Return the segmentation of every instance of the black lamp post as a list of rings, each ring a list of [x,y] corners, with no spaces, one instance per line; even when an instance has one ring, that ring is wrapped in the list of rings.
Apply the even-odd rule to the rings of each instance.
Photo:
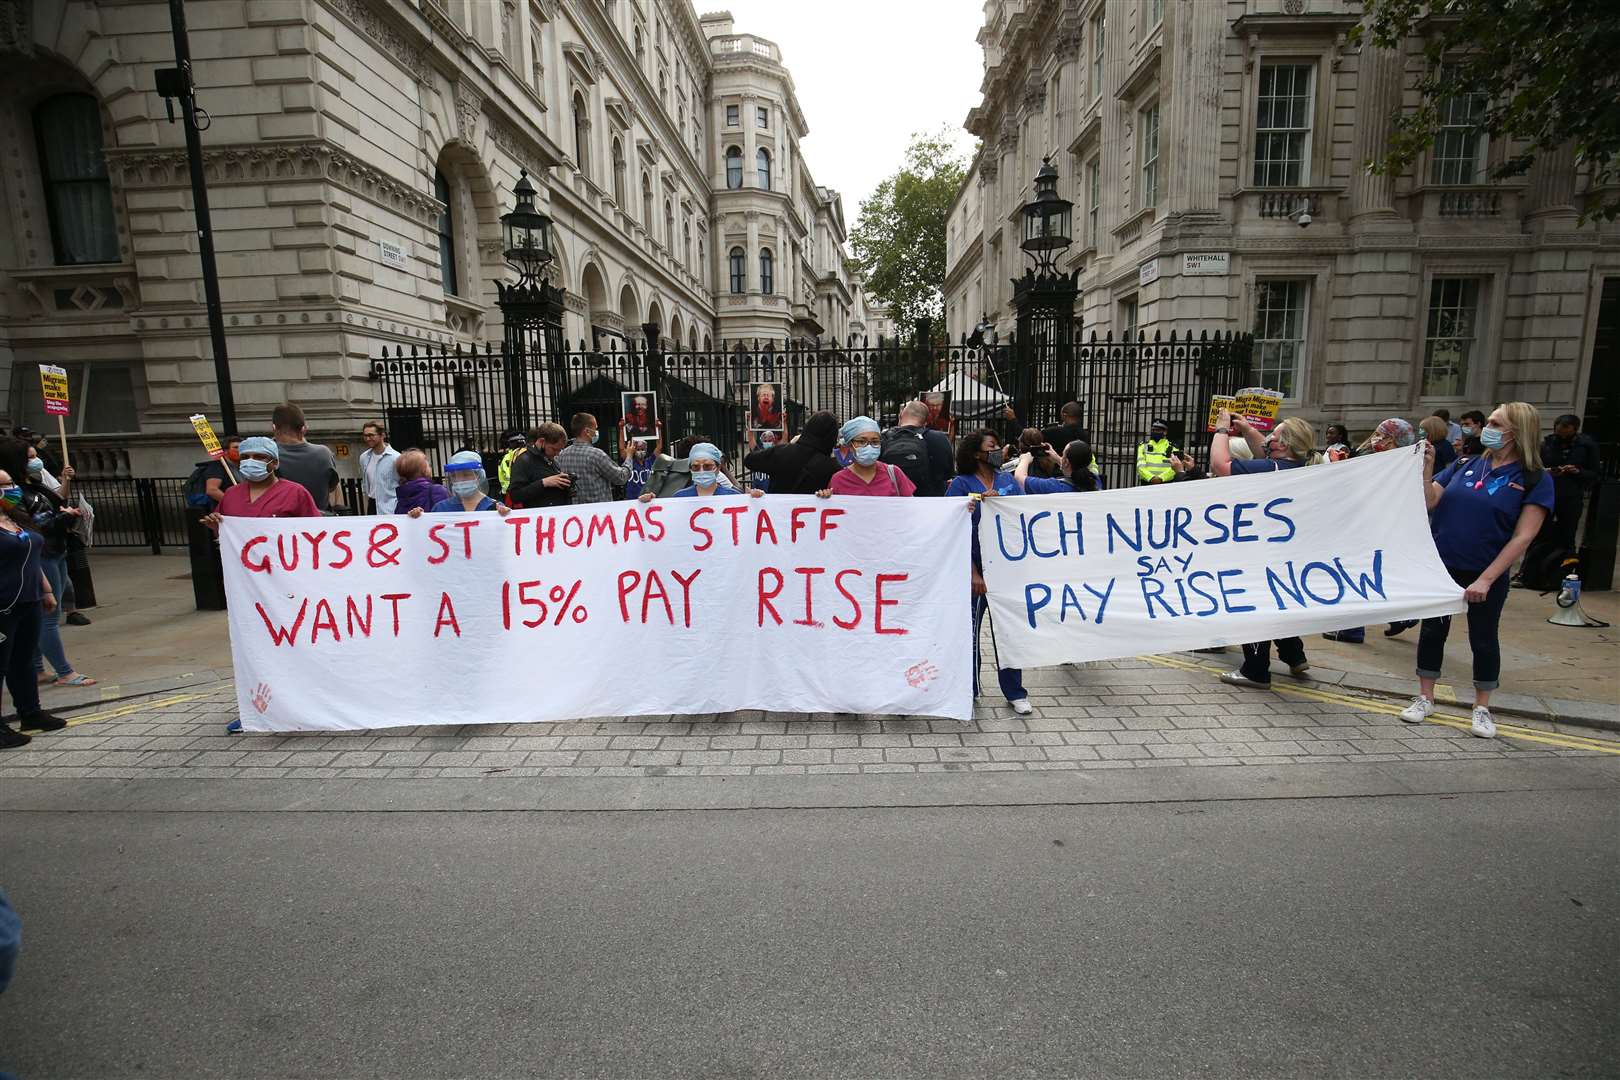
[[[530,425],[530,405],[525,374],[530,367],[538,368],[546,355],[559,356],[562,350],[562,314],[565,289],[549,285],[546,275],[553,260],[553,221],[534,206],[536,191],[523,170],[514,189],[515,207],[500,218],[505,242],[504,258],[520,273],[516,283],[497,282],[498,300],[504,322],[505,390],[509,426],[524,432]],[[558,387],[551,388],[555,407]]]
[[[1023,236],[1020,246],[1035,262],[1014,284],[1013,303],[1017,311],[1015,367],[1012,376],[1012,395],[1023,404],[1023,414],[1032,424],[1055,416],[1058,404],[1076,394],[1080,381],[1075,365],[1074,342],[1078,332],[1074,311],[1078,295],[1078,270],[1065,273],[1057,268],[1059,258],[1072,242],[1072,203],[1060,197],[1057,190],[1058,172],[1046,157],[1034,180],[1035,198],[1023,207]]]
[[[1072,243],[1072,203],[1060,197],[1057,191],[1058,174],[1048,158],[1043,158],[1043,163],[1034,180],[1035,198],[1023,207],[1024,229],[1020,247],[1035,260],[1038,276],[1049,276],[1054,272],[1057,258]]]

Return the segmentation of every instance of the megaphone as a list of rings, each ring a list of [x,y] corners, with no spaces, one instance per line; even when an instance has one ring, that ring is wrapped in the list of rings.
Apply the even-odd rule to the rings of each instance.
[[[1577,573],[1570,573],[1563,580],[1555,598],[1555,613],[1546,621],[1554,625],[1588,628],[1597,628],[1608,627],[1609,623],[1589,617],[1582,608],[1580,599],[1581,581]]]

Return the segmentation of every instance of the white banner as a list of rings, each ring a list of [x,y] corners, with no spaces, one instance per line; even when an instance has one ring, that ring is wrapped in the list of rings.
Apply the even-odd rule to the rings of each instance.
[[[982,561],[1000,660],[1005,666],[1030,667],[1256,641],[1457,612],[1465,608],[1462,592],[1441,564],[1431,537],[1422,486],[1420,453],[1391,451],[1342,462],[1284,471],[1096,493],[986,499],[980,526]]]
[[[317,519],[224,519],[221,538],[242,727],[251,731],[364,729],[403,725],[511,723],[604,716],[773,710],[911,714],[967,719],[971,716],[970,519],[964,500],[859,498],[832,501],[783,496],[741,496],[612,503],[552,511]]]

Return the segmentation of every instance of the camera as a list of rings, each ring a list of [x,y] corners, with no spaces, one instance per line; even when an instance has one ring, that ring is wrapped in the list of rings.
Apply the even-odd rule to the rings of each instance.
[[[1301,228],[1305,228],[1312,224],[1313,219],[1311,213],[1307,210],[1303,210],[1296,215],[1296,222]]]

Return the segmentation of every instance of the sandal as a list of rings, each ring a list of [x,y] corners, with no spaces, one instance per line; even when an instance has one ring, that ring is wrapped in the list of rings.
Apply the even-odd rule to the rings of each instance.
[[[64,676],[55,680],[53,685],[72,687],[81,687],[97,685],[97,680],[79,673],[75,673],[69,676]]]

